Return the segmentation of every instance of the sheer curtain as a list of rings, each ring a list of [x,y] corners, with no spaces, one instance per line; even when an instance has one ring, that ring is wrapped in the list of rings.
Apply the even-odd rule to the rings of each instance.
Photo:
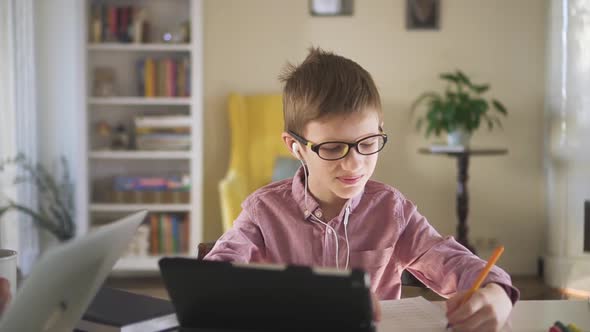
[[[37,136],[37,119],[34,46],[34,0],[0,0],[0,159],[13,157],[18,153],[24,153],[30,161],[36,162],[38,149]],[[33,263],[39,252],[38,232],[28,217],[21,214],[11,213],[0,220],[0,247],[16,249],[19,253],[19,267],[24,274],[28,274]],[[0,175],[0,187],[3,193],[12,199],[30,206],[35,206],[37,202],[35,191],[33,185],[10,186],[15,173],[3,172]]]

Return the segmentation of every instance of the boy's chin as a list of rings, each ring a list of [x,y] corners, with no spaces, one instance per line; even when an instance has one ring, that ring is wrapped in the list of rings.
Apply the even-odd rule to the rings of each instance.
[[[356,196],[361,193],[364,187],[364,182],[363,185],[354,186],[354,187],[341,188],[337,188],[334,191],[337,196],[343,199],[350,199]]]

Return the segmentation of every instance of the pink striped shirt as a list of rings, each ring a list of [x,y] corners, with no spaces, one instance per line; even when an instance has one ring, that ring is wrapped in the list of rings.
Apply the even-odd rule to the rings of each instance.
[[[347,258],[347,235],[350,248],[349,268],[361,268],[370,274],[371,289],[381,300],[401,298],[401,274],[405,268],[427,286],[444,297],[450,297],[457,291],[469,289],[486,262],[471,253],[450,236],[442,237],[417,210],[416,206],[393,187],[374,181],[368,181],[363,192],[348,201],[338,216],[330,220],[323,220],[322,211],[314,197],[308,194],[307,206],[311,213],[306,213],[302,167],[294,178],[269,184],[250,195],[242,205],[243,210],[235,222],[233,227],[220,238],[205,259],[231,262],[290,264],[327,267],[336,267],[336,243],[338,247],[338,265],[344,269]],[[513,303],[517,301],[520,292],[512,286],[510,276],[499,267],[493,267],[485,283],[494,282],[500,284],[507,292]],[[344,224],[347,206],[349,206],[348,225]],[[318,220],[327,223],[332,229],[321,224]],[[337,233],[337,241],[333,233],[332,228]]]

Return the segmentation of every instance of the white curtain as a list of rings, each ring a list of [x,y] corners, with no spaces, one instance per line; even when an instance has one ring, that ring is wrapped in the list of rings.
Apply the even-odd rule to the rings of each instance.
[[[37,111],[36,98],[34,44],[34,0],[0,0],[0,158],[14,157],[18,153],[24,153],[30,161],[36,163],[38,150],[37,135]],[[38,255],[39,251],[38,233],[30,219],[21,214],[13,213],[0,220],[0,247],[16,249],[19,253],[19,267],[24,274],[28,274],[35,259]],[[16,174],[3,172],[0,178],[0,185],[2,192],[18,202],[33,207],[37,204],[36,191],[32,185],[20,185],[16,187],[9,185]]]

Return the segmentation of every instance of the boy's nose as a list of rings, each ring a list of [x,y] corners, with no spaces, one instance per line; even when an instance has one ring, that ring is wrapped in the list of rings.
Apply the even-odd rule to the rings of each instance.
[[[349,152],[342,160],[341,166],[342,165],[343,170],[353,171],[358,170],[362,165],[363,158],[367,157],[366,156],[359,154],[357,150],[353,148]]]

